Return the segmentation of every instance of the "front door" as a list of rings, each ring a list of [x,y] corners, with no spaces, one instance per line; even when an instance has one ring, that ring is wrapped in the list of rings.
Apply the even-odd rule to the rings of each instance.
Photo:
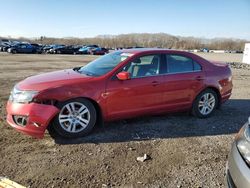
[[[154,111],[157,107],[161,105],[162,101],[162,76],[159,75],[159,71],[161,62],[161,55],[147,55],[138,58],[131,62],[126,65],[122,70],[129,72],[131,76],[131,79],[122,81],[117,79],[115,76],[107,82],[106,90],[107,98],[107,116],[111,119],[117,119],[135,116],[141,115],[150,112]]]

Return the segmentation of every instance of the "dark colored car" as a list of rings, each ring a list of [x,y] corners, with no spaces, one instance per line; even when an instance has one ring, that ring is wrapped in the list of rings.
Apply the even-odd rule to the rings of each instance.
[[[5,42],[4,42],[0,44],[0,51],[5,52],[11,47],[11,43]]]
[[[99,48],[93,48],[88,50],[88,53],[92,55],[103,55],[109,53],[109,50],[105,48],[97,47]]]
[[[43,54],[44,53],[54,54],[55,50],[59,48],[65,47],[65,45],[57,44],[54,44],[50,45],[46,45],[42,47]]]
[[[32,43],[30,44],[34,47],[32,48],[35,48],[36,53],[42,54],[40,53],[44,52],[42,51],[43,45],[34,43]]]
[[[9,43],[12,42],[8,39],[0,39],[0,43]]]
[[[74,46],[70,45],[72,46],[63,46],[53,49],[52,53],[59,54],[74,54],[74,55],[79,53],[78,50],[82,47],[80,46]]]
[[[56,45],[52,45],[52,49],[51,47],[47,52],[47,53],[54,54],[56,53],[56,50],[60,49],[65,47],[65,45],[57,44]]]
[[[7,39],[0,39],[0,52],[3,51],[4,51],[4,47],[11,44],[11,41]]]
[[[227,175],[227,179],[228,187],[231,188],[246,188],[250,187],[250,118],[249,116],[248,120],[241,129],[237,135],[234,142],[233,142],[231,151],[228,157],[228,161],[226,173]]]
[[[143,48],[145,47],[138,46],[135,46],[131,47],[126,47],[126,49],[130,49],[139,48]]]
[[[42,138],[46,129],[49,128],[62,137],[80,137],[89,133],[98,122],[129,118],[154,114],[162,114],[167,112],[190,111],[196,116],[200,118],[204,118],[208,117],[223,103],[231,97],[232,87],[232,74],[229,66],[225,63],[212,62],[202,58],[194,54],[182,51],[159,49],[132,49],[113,52],[99,58],[82,67],[53,72],[30,77],[18,83],[12,91],[7,106],[7,122],[13,127],[22,132],[37,138]]]
[[[26,43],[19,43],[17,44],[16,44],[10,47],[8,50],[9,53],[35,53],[37,52],[36,48],[31,45],[32,44]]]
[[[42,48],[42,53],[48,53],[50,49],[54,48],[53,47],[53,45],[44,45]]]

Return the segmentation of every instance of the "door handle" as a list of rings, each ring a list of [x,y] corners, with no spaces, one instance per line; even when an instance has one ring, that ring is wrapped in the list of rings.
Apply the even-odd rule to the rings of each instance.
[[[201,76],[197,76],[196,78],[195,76],[195,80],[200,81],[204,80],[205,78]]]
[[[160,84],[161,83],[157,81],[153,81],[152,84],[154,86],[156,86]]]

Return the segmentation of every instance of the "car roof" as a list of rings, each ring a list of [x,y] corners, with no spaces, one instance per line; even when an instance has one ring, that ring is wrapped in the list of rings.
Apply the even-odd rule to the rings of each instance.
[[[170,49],[158,48],[136,48],[132,49],[128,49],[118,50],[125,53],[130,53],[136,55],[144,55],[152,53],[152,54],[157,53],[168,53],[172,54],[187,55],[189,57],[194,58],[200,62],[202,61],[205,62],[209,62],[209,61],[202,57],[198,55],[187,51],[181,50]]]
[[[131,49],[126,49],[120,50],[121,52],[130,53],[137,54],[145,52],[152,53],[150,52],[154,53],[169,52],[173,53],[180,52],[189,53],[189,52],[181,50],[168,49],[160,48],[135,48]]]

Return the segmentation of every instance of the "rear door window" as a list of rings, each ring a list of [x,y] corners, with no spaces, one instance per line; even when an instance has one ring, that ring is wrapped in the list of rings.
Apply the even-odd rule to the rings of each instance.
[[[189,72],[200,71],[201,69],[201,67],[197,62],[193,61],[193,59],[180,55],[166,55],[167,67],[167,73],[182,73]]]

